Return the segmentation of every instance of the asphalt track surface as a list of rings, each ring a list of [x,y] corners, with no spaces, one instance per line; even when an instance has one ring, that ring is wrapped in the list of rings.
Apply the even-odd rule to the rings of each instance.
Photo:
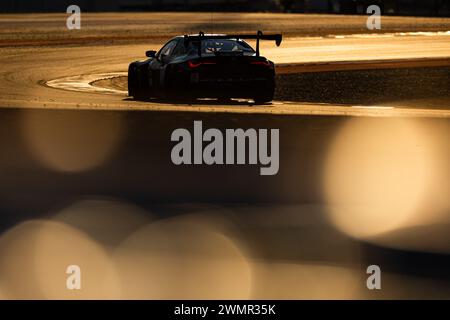
[[[2,68],[0,83],[2,90],[0,101],[1,107],[17,107],[148,110],[219,112],[288,114],[355,115],[399,115],[448,117],[449,113],[441,106],[434,108],[407,110],[393,106],[385,107],[376,105],[363,107],[356,105],[305,104],[286,101],[276,101],[270,105],[249,107],[248,103],[228,105],[201,103],[179,104],[132,101],[126,97],[125,91],[112,88],[97,88],[89,85],[97,80],[123,75],[127,68],[129,62],[143,58],[143,54],[147,49],[160,47],[163,42],[156,42],[144,45],[85,46],[53,47],[5,47],[0,49]],[[261,51],[278,65],[277,69],[279,73],[289,73],[342,70],[428,66],[450,66],[450,32],[431,33],[398,33],[378,35],[352,35],[328,37],[287,38],[279,49],[265,42]]]

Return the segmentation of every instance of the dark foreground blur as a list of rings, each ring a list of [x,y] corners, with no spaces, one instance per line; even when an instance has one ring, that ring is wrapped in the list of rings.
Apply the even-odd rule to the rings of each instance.
[[[291,298],[450,298],[450,276],[449,151],[450,123],[448,119],[430,118],[365,118],[310,116],[284,116],[123,111],[35,110],[1,109],[0,141],[2,152],[0,158],[0,217],[2,233],[0,240],[0,291],[3,298]],[[192,130],[193,120],[202,120],[204,128],[280,128],[280,170],[277,176],[260,176],[258,166],[176,166],[171,163],[171,132],[178,127]],[[369,291],[366,287],[366,267],[372,264],[380,265],[383,273],[382,291]],[[83,291],[67,290],[65,268],[73,263],[82,268]]]

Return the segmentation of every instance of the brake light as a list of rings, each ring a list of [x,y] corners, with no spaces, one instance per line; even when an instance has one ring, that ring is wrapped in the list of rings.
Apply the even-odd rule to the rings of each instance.
[[[271,63],[268,61],[252,61],[251,64],[256,65],[260,65],[268,67],[272,67]]]
[[[214,65],[217,63],[210,61],[202,61],[198,62],[188,61],[188,63],[187,63],[189,68],[196,68],[202,65]]]

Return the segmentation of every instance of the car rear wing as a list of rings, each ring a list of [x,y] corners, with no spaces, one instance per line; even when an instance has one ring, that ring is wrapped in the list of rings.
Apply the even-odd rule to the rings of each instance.
[[[185,47],[191,42],[199,42],[198,49],[199,56],[201,56],[201,46],[200,44],[202,40],[215,39],[234,39],[238,40],[243,39],[256,39],[256,55],[259,56],[260,54],[260,50],[259,46],[260,40],[268,40],[275,41],[276,45],[280,47],[282,40],[282,35],[278,34],[264,35],[262,31],[258,31],[256,35],[254,34],[242,34],[220,35],[206,35],[202,32],[199,32],[199,35],[184,35]]]

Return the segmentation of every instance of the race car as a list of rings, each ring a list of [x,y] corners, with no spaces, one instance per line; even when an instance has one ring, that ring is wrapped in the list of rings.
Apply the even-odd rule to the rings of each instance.
[[[158,51],[147,51],[146,56],[150,59],[130,63],[128,71],[128,95],[142,101],[151,98],[167,99],[190,98],[216,98],[220,99],[243,98],[252,99],[258,104],[270,102],[274,98],[275,82],[275,68],[273,62],[260,55],[260,40],[273,40],[279,47],[282,41],[282,34],[265,35],[259,30],[257,34],[225,35],[199,33],[195,35],[178,36],[170,40]],[[245,40],[256,39],[256,51]]]

